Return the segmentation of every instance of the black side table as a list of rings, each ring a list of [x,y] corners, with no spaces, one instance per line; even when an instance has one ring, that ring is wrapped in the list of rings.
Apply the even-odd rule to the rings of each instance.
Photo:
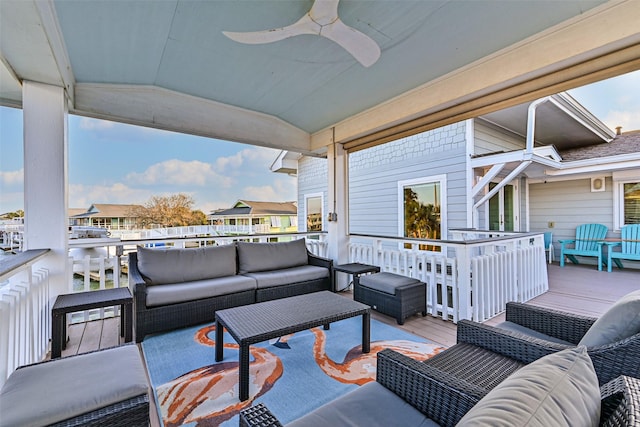
[[[51,355],[52,359],[61,357],[61,352],[66,346],[66,314],[74,312],[117,305],[121,305],[121,320],[120,335],[125,337],[125,342],[132,342],[132,310],[133,298],[127,286],[121,288],[116,288],[59,295],[56,300],[52,308],[52,322]]]
[[[371,273],[376,273],[380,272],[380,267],[361,263],[347,263],[349,264],[333,265],[334,276],[333,281],[336,287],[335,272],[341,272],[353,275],[352,276],[354,281],[358,279],[361,275]],[[339,292],[348,289],[350,285],[345,288],[340,290],[336,289],[332,290],[335,292]]]

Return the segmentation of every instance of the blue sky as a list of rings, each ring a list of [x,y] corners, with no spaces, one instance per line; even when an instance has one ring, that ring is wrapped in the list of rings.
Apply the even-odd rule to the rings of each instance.
[[[191,195],[195,202],[194,207],[208,213],[217,208],[228,208],[239,199],[266,201],[296,201],[296,179],[287,175],[272,172],[268,169],[280,151],[212,139],[69,115],[69,208],[88,208],[92,203],[144,204],[154,195],[164,195],[182,192]],[[0,107],[0,213],[21,209],[23,205],[22,110]]]
[[[296,178],[270,172],[269,168],[280,151],[275,150],[92,119],[69,115],[69,208],[87,208],[93,203],[144,204],[154,195],[164,195],[182,192],[191,195],[195,202],[194,207],[208,213],[214,209],[230,207],[237,199],[265,201],[296,201]],[[623,76],[569,91],[571,95],[612,129],[622,125],[623,131],[640,130],[640,70]],[[0,106],[0,213],[23,209],[22,111]]]

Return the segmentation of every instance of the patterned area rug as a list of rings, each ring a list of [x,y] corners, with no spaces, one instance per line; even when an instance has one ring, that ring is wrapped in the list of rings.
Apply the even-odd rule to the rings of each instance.
[[[361,354],[361,316],[333,323],[328,331],[316,328],[252,346],[250,371],[251,381],[249,400],[242,402],[238,401],[238,345],[225,331],[224,360],[216,364],[214,352],[215,329],[213,325],[202,325],[147,337],[142,344],[160,417],[165,426],[238,426],[238,411],[262,401],[285,424],[369,381],[375,381],[376,353],[385,348],[392,348],[418,360],[424,360],[440,352],[445,348],[380,322],[371,319],[371,353]]]

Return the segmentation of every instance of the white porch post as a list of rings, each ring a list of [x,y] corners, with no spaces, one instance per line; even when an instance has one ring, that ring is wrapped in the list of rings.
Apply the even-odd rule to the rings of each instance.
[[[331,220],[327,221],[328,237],[328,257],[338,264],[347,263],[349,258],[348,249],[348,202],[347,155],[341,144],[333,144],[328,147],[327,160],[328,158],[328,207],[330,211],[329,216]],[[342,274],[337,274],[336,280],[342,282],[337,284],[340,290],[346,283],[346,275]],[[335,213],[335,220],[330,217]]]
[[[24,80],[23,87],[24,174],[24,198],[25,216],[24,249],[50,248],[53,254],[47,258],[45,267],[49,269],[50,290],[52,297],[68,291],[68,212],[68,179],[67,106],[64,88]]]

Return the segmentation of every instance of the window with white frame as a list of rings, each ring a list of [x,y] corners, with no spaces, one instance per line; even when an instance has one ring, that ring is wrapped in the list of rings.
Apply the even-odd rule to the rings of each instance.
[[[620,228],[625,225],[632,224],[640,224],[640,177],[636,171],[630,173],[632,174],[622,172],[614,173],[614,195],[615,227]]]
[[[446,223],[446,181],[446,174],[398,182],[399,232],[403,237],[423,239],[442,239],[445,234],[444,228]],[[426,245],[420,249],[436,249]]]
[[[621,184],[621,205],[622,213],[621,217],[622,221],[621,225],[634,224],[640,224],[640,182],[625,182]]]
[[[308,232],[322,231],[323,227],[323,198],[322,193],[318,193],[314,194],[305,195],[305,208],[306,230]]]

